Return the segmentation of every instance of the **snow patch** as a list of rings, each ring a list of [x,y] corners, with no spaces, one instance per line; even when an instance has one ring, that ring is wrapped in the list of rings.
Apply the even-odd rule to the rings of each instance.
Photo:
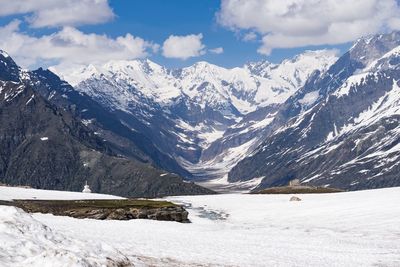
[[[34,95],[32,95],[26,103],[27,106],[34,98]]]
[[[260,267],[270,263],[276,266],[306,266],[315,267],[336,265],[341,266],[398,266],[400,251],[398,241],[400,214],[400,188],[381,189],[331,194],[298,194],[302,201],[295,203],[289,201],[290,195],[270,195],[226,194],[207,196],[179,196],[166,199],[186,206],[191,224],[143,220],[116,221],[83,220],[44,214],[33,214],[34,219],[49,226],[57,233],[66,233],[78,240],[91,240],[83,243],[91,248],[90,241],[99,240],[115,248],[130,259],[136,257],[158,259],[152,266],[162,266],[161,261],[168,259],[164,266],[248,266]]]
[[[315,103],[318,99],[319,95],[319,91],[317,90],[315,91],[310,92],[306,94],[305,94],[303,98],[298,101],[301,104],[306,106],[310,106]]]

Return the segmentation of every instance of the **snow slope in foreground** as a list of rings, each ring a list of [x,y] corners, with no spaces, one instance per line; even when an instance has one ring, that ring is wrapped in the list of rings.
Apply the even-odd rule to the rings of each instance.
[[[44,267],[59,266],[123,266],[118,264],[128,263],[133,262],[128,259],[120,252],[111,246],[98,242],[93,242],[89,243],[63,234],[48,227],[20,209],[14,207],[0,206],[0,266],[11,266],[15,267],[22,266]]]
[[[0,186],[0,200],[5,200],[7,201],[15,199],[33,199],[52,200],[56,199],[61,200],[91,199],[124,199],[121,197],[111,195],[91,193],[71,192],[67,191],[45,190],[36,189],[28,188],[12,187]]]
[[[24,214],[22,222],[17,215],[13,217],[19,224],[26,225],[40,223],[46,225],[54,232],[63,236],[81,248],[80,253],[93,254],[95,243],[110,247],[107,251],[98,253],[99,261],[109,253],[118,257],[113,251],[117,251],[135,263],[154,266],[394,266],[400,266],[400,188],[383,189],[333,194],[305,195],[297,195],[304,200],[300,202],[289,202],[290,195],[248,195],[232,194],[228,195],[172,197],[167,199],[187,205],[193,223],[189,224],[143,220],[121,221],[110,221],[82,220],[45,214],[34,214],[30,220]],[[9,254],[16,253],[23,256],[30,252],[26,249],[22,250],[5,244],[0,250]],[[4,241],[4,231],[9,225],[4,221],[7,217],[2,216],[0,223],[0,239]],[[52,251],[70,248],[70,243],[61,241]],[[23,237],[26,242],[35,243],[42,239],[32,236]],[[20,236],[12,235],[8,237],[13,243]],[[76,264],[73,266],[86,266],[83,264]]]

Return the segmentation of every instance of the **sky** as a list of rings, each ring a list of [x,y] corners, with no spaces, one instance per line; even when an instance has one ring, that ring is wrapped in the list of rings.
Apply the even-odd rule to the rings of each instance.
[[[108,0],[0,0],[0,49],[5,50],[21,65],[26,68],[57,66],[61,68],[79,65],[101,64],[111,60],[127,60],[146,58],[171,68],[176,68],[190,65],[198,61],[205,61],[225,67],[241,66],[250,61],[266,60],[276,63],[307,50],[326,49],[335,49],[344,54],[355,40],[363,36],[400,29],[400,9],[398,0]]]

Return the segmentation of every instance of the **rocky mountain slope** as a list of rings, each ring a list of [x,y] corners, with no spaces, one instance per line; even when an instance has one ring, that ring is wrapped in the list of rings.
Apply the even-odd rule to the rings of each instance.
[[[153,167],[148,157],[138,145],[131,147],[131,157],[120,156],[115,148],[115,144],[106,141],[83,123],[80,119],[67,109],[50,102],[47,98],[43,97],[44,91],[39,91],[44,88],[42,71],[32,72],[21,70],[5,52],[0,52],[0,182],[8,184],[21,185],[28,185],[38,188],[70,190],[77,191],[81,190],[85,180],[89,181],[94,191],[98,192],[119,194],[125,196],[145,196],[150,197],[180,194],[210,193],[210,191],[194,184],[185,182],[178,176]],[[52,87],[52,82],[47,82],[49,92],[54,96],[58,89]],[[68,90],[67,86],[60,90]],[[65,93],[61,97],[68,98]]]
[[[334,51],[323,50],[319,51],[310,51],[278,64],[263,62],[250,63],[241,68],[226,69],[202,61],[186,68],[170,70],[148,60],[122,61],[113,61],[101,66],[88,66],[65,74],[53,69],[64,79],[72,84],[76,90],[86,94],[116,116],[125,126],[148,137],[160,151],[177,160],[179,164],[190,172],[194,179],[208,179],[222,176],[254,147],[262,142],[263,130],[272,119],[277,107],[297,91],[309,77],[328,68],[336,59]]]
[[[31,72],[22,71],[3,53],[0,68],[0,77],[3,81],[4,111],[7,103],[27,90],[35,94],[32,100],[24,99],[12,111],[26,109],[33,100],[38,99],[64,116],[70,116],[69,125],[79,125],[77,132],[90,136],[83,140],[78,138],[80,149],[71,148],[72,153],[90,148],[111,159],[137,164],[130,172],[143,167],[151,169],[151,177],[174,177],[184,192],[204,190],[190,184],[184,183],[171,172],[197,181],[215,179],[217,183],[257,186],[256,190],[285,184],[294,177],[306,184],[354,190],[399,185],[400,122],[400,32],[360,38],[347,53],[337,58],[333,50],[309,51],[276,65],[265,61],[249,63],[241,68],[226,69],[203,61],[182,69],[168,69],[148,60],[112,61],[100,66],[91,65],[64,72],[52,68],[62,79],[50,71],[41,69]],[[161,183],[160,187],[166,186],[165,180],[156,180],[148,184]],[[112,169],[122,177],[128,174]],[[165,176],[157,168],[166,169]],[[159,189],[139,189],[154,192]],[[100,164],[110,163],[109,158]],[[5,126],[9,119],[4,116]]]
[[[118,117],[95,101],[90,97],[84,93],[76,91],[71,86],[49,70],[39,69],[29,73],[28,77],[25,81],[50,102],[61,108],[65,109],[72,113],[77,117],[89,128],[96,133],[96,135],[106,140],[112,145],[113,150],[124,156],[152,164],[167,171],[179,174],[183,176],[191,176],[188,172],[178,165],[174,159],[160,151],[147,136],[139,132],[133,130],[120,121]]]
[[[280,107],[274,120],[271,124],[275,129],[271,130],[265,141],[257,148],[253,155],[245,159],[233,168],[229,174],[229,181],[251,180],[256,177],[264,177],[259,188],[286,184],[290,179],[297,178],[306,184],[329,186],[352,190],[393,186],[400,186],[400,167],[399,163],[400,149],[400,33],[395,32],[390,34],[383,34],[358,40],[353,47],[325,72],[309,79],[303,87]],[[311,99],[307,106],[303,105],[305,99]]]

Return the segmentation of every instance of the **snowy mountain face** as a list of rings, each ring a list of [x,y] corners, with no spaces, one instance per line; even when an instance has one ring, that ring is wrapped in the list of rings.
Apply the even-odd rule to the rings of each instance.
[[[343,188],[352,190],[392,186],[398,186],[400,182],[398,174],[400,170],[400,33],[392,33],[358,40],[355,45],[324,73],[312,78],[280,108],[276,117],[289,119],[288,123],[282,124],[267,137],[263,144],[258,147],[252,156],[247,158],[234,167],[229,174],[229,180],[234,181],[264,177],[259,188],[286,184],[290,179],[298,178],[304,183]],[[301,100],[313,92],[319,95],[309,107],[300,106]]]
[[[22,97],[18,105],[21,110],[30,103],[51,103],[61,110],[72,114],[88,129],[108,145],[102,149],[109,149],[119,156],[144,164],[148,164],[191,179],[204,180],[216,179],[213,183],[224,183],[261,188],[286,184],[290,179],[297,178],[304,183],[355,190],[399,185],[400,126],[400,32],[359,39],[348,52],[337,59],[332,51],[309,51],[276,65],[265,61],[250,63],[241,68],[226,69],[204,62],[199,62],[187,68],[170,70],[148,60],[122,61],[112,61],[100,66],[91,65],[60,74],[66,81],[61,80],[50,71],[40,69],[32,72],[21,70],[3,51],[0,56],[0,90],[2,108],[8,112],[16,112],[9,104]],[[9,169],[8,162],[0,166]],[[154,176],[161,176],[154,170]],[[7,115],[3,120],[10,121]],[[39,95],[30,94],[32,90]],[[93,142],[97,138],[88,138]]]
[[[59,73],[61,77],[80,90],[94,93],[89,89],[79,85],[83,82],[88,82],[94,80],[106,80],[119,87],[114,89],[114,93],[125,91],[133,91],[134,88],[144,96],[163,106],[173,106],[181,100],[188,100],[204,109],[207,105],[219,111],[228,117],[238,112],[243,115],[256,110],[258,107],[284,102],[298,88],[303,85],[306,79],[316,70],[324,70],[336,60],[335,51],[322,50],[320,51],[308,51],[290,60],[286,60],[279,64],[274,64],[266,62],[258,62],[246,64],[243,68],[226,69],[206,62],[199,62],[189,67],[175,70],[169,70],[149,60],[121,61],[113,61],[98,67],[91,65],[73,71],[69,73]],[[121,97],[118,101],[119,108],[127,108],[128,100]],[[104,94],[113,94],[104,89]]]
[[[309,51],[290,60],[286,60],[279,64],[264,62],[250,63],[241,68],[226,69],[206,62],[199,62],[187,68],[170,70],[148,60],[122,61],[113,61],[101,66],[88,66],[69,72],[61,73],[54,69],[61,77],[73,85],[75,89],[86,94],[118,116],[121,122],[133,131],[142,133],[150,138],[162,152],[168,154],[196,176],[209,178],[223,175],[241,158],[248,154],[251,148],[261,142],[259,130],[268,124],[274,116],[274,110],[296,92],[313,73],[325,70],[337,60],[334,51],[323,50],[319,51]],[[228,153],[232,158],[226,160]],[[210,170],[207,166],[213,166]]]
[[[113,148],[116,153],[143,162],[152,164],[159,168],[185,176],[190,174],[177,164],[171,157],[157,149],[149,138],[141,133],[132,130],[121,122],[118,117],[90,97],[84,93],[76,91],[67,83],[59,79],[59,77],[47,70],[39,69],[30,73],[30,83],[33,88],[49,101],[59,107],[67,110],[79,118],[83,124],[109,143]]]
[[[161,162],[168,163],[171,169],[175,162],[159,151],[143,136],[132,134],[130,129],[125,127],[115,118],[89,97],[76,91],[72,87],[52,73],[41,69],[34,71],[22,70],[6,53],[0,52],[0,83],[0,183],[15,185],[26,185],[37,188],[80,191],[86,179],[90,184],[94,192],[105,192],[134,197],[155,197],[168,195],[213,193],[192,183],[184,182],[180,176],[160,168]],[[93,121],[83,117],[85,113],[97,116]],[[96,132],[99,128],[103,133]]]

